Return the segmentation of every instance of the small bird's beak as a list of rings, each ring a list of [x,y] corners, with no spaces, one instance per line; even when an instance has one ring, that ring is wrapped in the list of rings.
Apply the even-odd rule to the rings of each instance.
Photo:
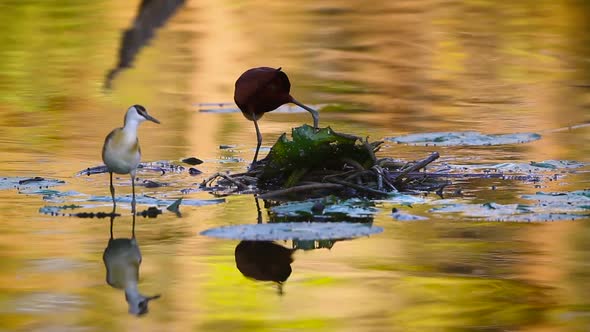
[[[153,117],[148,114],[146,114],[145,118],[148,120],[158,124],[160,124],[160,121]]]

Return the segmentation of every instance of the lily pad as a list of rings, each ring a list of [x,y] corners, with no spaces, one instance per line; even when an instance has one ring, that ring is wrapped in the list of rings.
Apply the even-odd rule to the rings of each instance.
[[[275,206],[270,209],[271,213],[271,220],[276,221],[294,221],[294,219],[302,218],[309,221],[312,218],[321,216],[322,221],[332,220],[353,219],[364,219],[371,218],[378,213],[379,209],[375,208],[371,201],[356,198],[345,200],[340,200],[333,196],[322,199],[314,199],[298,202],[291,202]]]
[[[586,207],[590,202],[590,190],[556,193],[538,193],[531,195],[522,195],[521,198],[535,201],[534,203],[528,204],[500,204],[492,202],[481,204],[470,204],[466,203],[458,204],[451,204],[431,209],[430,212],[441,213],[459,213],[465,216],[485,219],[490,220],[513,221],[542,221],[569,220],[589,218]]]
[[[250,224],[227,226],[209,229],[201,232],[201,235],[220,238],[241,240],[260,241],[295,240],[319,240],[342,239],[354,238],[383,232],[383,228],[362,223],[334,222],[327,223],[317,222],[305,223],[297,222],[295,223]]]
[[[175,213],[176,215],[180,217],[181,216],[180,209],[180,205],[183,199],[184,198],[180,198],[178,199],[168,206],[167,207],[166,209],[171,212]]]
[[[586,210],[585,206],[590,205],[590,190],[579,190],[581,191],[565,192],[553,192],[549,193],[539,192],[535,194],[526,195],[522,195],[521,198],[536,201],[537,211],[552,212],[569,212]]]
[[[385,199],[380,199],[375,201],[375,202],[384,203],[390,203],[404,205],[406,206],[410,206],[414,204],[423,204],[427,202],[428,201],[424,198],[416,195],[400,194],[391,194],[390,196]]]
[[[269,183],[286,182],[285,188],[295,184],[308,170],[317,169],[341,169],[346,159],[350,159],[366,167],[370,167],[372,158],[369,152],[358,137],[336,133],[329,127],[316,130],[308,124],[292,129],[292,140],[287,139],[286,134],[281,135],[265,159],[266,165],[260,178],[261,183]]]
[[[18,189],[22,191],[27,190],[32,190],[43,189],[47,188],[62,185],[66,183],[62,180],[52,179],[48,179],[40,177],[0,177],[0,190],[11,189]]]
[[[484,146],[526,143],[540,139],[541,135],[534,133],[493,134],[483,134],[473,131],[466,131],[464,132],[442,132],[424,133],[404,135],[395,137],[387,138],[386,139],[394,142],[406,144],[421,145],[452,146]]]
[[[195,157],[189,157],[182,160],[182,162],[183,162],[193,166],[198,165],[203,163],[203,161],[202,160]]]
[[[467,170],[491,170],[509,173],[514,173],[549,172],[559,170],[580,168],[589,165],[586,163],[568,160],[547,160],[543,161],[531,161],[528,163],[505,163],[495,164],[473,165],[446,165],[452,169]]]
[[[185,170],[184,166],[174,164],[168,161],[156,161],[152,162],[148,162],[140,163],[138,167],[139,172],[145,171],[160,172],[161,174],[170,173],[179,173]],[[76,176],[100,174],[103,173],[108,173],[108,168],[104,165],[98,165],[100,166],[90,167],[80,171],[76,173]]]
[[[427,219],[429,218],[418,215],[411,214],[403,212],[397,211],[398,212],[393,212],[391,215],[393,219],[395,219],[399,221],[410,221],[425,220],[429,220]]]
[[[136,195],[136,203],[139,204],[146,205],[169,206],[177,202],[179,200],[162,199],[146,196],[140,195]],[[197,200],[199,199],[183,199],[182,204],[186,206],[201,206],[217,204],[224,203],[226,199],[220,198],[222,199]],[[111,204],[112,200],[111,196],[93,196],[88,199],[88,201],[101,202],[107,202]],[[114,199],[118,203],[131,203],[133,196],[127,195],[125,196],[118,196]]]

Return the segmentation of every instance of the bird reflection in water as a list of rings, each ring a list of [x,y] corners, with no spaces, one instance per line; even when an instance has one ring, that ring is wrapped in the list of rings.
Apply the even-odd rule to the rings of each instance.
[[[106,280],[107,284],[116,289],[121,289],[125,291],[125,298],[128,304],[128,310],[130,314],[139,316],[148,313],[148,305],[151,300],[159,298],[161,295],[149,296],[145,296],[140,293],[138,288],[139,270],[142,258],[139,246],[135,237],[135,214],[133,215],[132,238],[113,238],[113,232],[114,210],[110,220],[110,236],[108,244],[103,253],[103,260],[106,270]]]
[[[238,270],[246,277],[261,281],[271,281],[277,283],[279,294],[283,295],[283,284],[288,278],[292,272],[291,265],[293,261],[292,255],[294,250],[282,246],[270,241],[241,241],[237,246],[235,250],[235,259]]]

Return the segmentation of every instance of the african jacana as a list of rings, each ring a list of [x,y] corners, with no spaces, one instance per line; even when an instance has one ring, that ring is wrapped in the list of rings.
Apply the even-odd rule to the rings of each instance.
[[[113,205],[116,206],[115,199],[115,192],[113,184],[113,173],[122,174],[130,174],[132,182],[132,212],[135,213],[135,180],[136,170],[140,162],[141,156],[141,151],[137,135],[138,125],[147,120],[160,124],[158,120],[149,115],[144,107],[140,105],[133,105],[127,110],[124,121],[124,127],[115,129],[108,134],[105,140],[102,152],[102,158],[108,169],[110,176],[110,190],[113,201]]]
[[[279,68],[259,67],[247,70],[238,78],[235,84],[234,100],[246,118],[254,122],[257,135],[257,146],[254,158],[252,164],[256,162],[262,141],[262,137],[257,122],[266,112],[270,112],[282,105],[288,103],[293,103],[310,112],[313,118],[314,128],[318,129],[319,113],[315,110],[295,100],[290,94],[290,90],[291,84],[286,74]]]

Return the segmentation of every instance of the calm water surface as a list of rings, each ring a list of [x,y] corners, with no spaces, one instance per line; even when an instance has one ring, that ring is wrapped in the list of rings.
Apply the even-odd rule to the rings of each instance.
[[[376,139],[414,132],[474,130],[486,133],[540,132],[586,121],[590,118],[590,7],[586,1],[388,1],[368,4],[362,1],[313,1],[291,2],[241,1],[187,1],[139,52],[131,68],[118,72],[110,90],[103,89],[107,73],[116,66],[122,33],[132,25],[140,2],[107,0],[79,2],[53,1],[0,1],[0,176],[39,176],[67,181],[60,191],[71,190],[90,195],[108,195],[108,176],[75,177],[77,171],[101,164],[100,153],[105,134],[121,124],[126,107],[139,102],[163,124],[145,123],[140,130],[144,161],[177,160],[193,155],[204,160],[201,176],[140,173],[140,177],[172,183],[168,188],[138,188],[140,194],[182,197],[179,191],[220,170],[243,171],[253,155],[256,142],[253,125],[238,113],[220,114],[199,112],[199,103],[232,102],[234,80],[247,68],[255,66],[281,66],[291,77],[294,97],[306,103],[340,105],[321,113],[321,123],[337,130]],[[590,220],[532,223],[485,222],[454,215],[428,213],[429,204],[406,207],[382,203],[373,224],[385,228],[380,235],[335,243],[333,248],[294,252],[291,274],[281,296],[275,283],[249,280],[237,270],[234,254],[238,241],[218,240],[198,235],[205,229],[222,225],[256,223],[258,213],[252,195],[226,197],[226,203],[199,207],[182,206],[182,219],[168,212],[155,219],[138,218],[135,233],[143,258],[138,286],[143,295],[161,294],[142,319],[128,314],[124,292],[107,285],[102,257],[110,237],[108,220],[57,217],[38,213],[47,203],[38,195],[0,190],[0,331],[424,331],[590,331]],[[590,162],[590,137],[588,128],[545,134],[541,140],[526,144],[482,148],[422,147],[386,144],[379,154],[413,161],[437,150],[445,163],[466,164],[539,161],[553,159]],[[531,183],[491,180],[460,182],[465,202],[515,203],[524,192],[577,190],[590,187],[587,172],[536,187]],[[280,134],[311,119],[307,113],[266,115],[261,124],[265,146],[270,146]],[[131,238],[132,217],[124,203],[113,229],[115,238]],[[429,217],[427,222],[398,222],[390,216],[392,206]],[[117,193],[130,194],[129,181],[124,175],[117,180]],[[198,191],[185,197],[210,200],[212,195]],[[84,211],[108,211],[108,204]],[[220,150],[218,145],[236,145],[234,149]],[[262,208],[263,221],[269,220],[266,208]],[[242,161],[221,163],[234,156]]]

